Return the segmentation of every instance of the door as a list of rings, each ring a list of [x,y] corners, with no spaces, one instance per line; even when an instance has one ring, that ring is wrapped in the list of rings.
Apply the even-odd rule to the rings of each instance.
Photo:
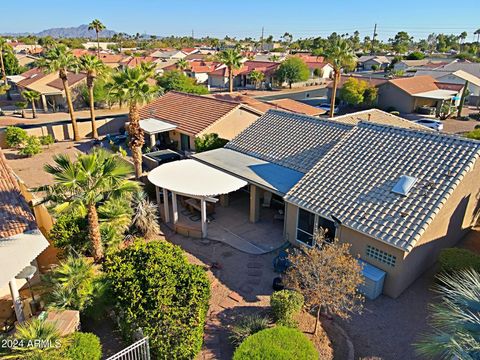
[[[184,151],[189,151],[190,149],[190,136],[183,134],[181,134],[181,150]]]

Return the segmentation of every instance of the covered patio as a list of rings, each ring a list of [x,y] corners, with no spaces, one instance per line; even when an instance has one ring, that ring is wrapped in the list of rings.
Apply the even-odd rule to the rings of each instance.
[[[140,126],[144,132],[149,138],[150,142],[150,147],[152,148],[156,145],[157,139],[158,134],[166,133],[177,128],[177,126],[173,124],[156,119],[152,118],[140,120]]]

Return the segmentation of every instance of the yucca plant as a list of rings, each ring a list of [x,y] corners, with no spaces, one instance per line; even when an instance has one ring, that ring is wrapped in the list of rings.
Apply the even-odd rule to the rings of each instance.
[[[267,318],[256,315],[249,315],[241,319],[237,324],[232,327],[231,334],[229,338],[232,343],[236,346],[240,345],[247,337],[267,328],[268,328],[269,322]]]
[[[440,303],[430,305],[430,318],[429,323],[433,330],[424,336],[415,346],[419,354],[429,358],[469,360],[480,360],[480,274],[474,270],[470,269],[450,274],[445,272],[437,276],[438,281],[433,290],[440,295]]]
[[[148,240],[156,236],[161,232],[158,220],[158,207],[154,202],[150,201],[146,193],[142,191],[139,191],[134,194],[132,201],[132,206],[134,210],[134,214],[132,220],[132,225],[135,231],[141,236]]]

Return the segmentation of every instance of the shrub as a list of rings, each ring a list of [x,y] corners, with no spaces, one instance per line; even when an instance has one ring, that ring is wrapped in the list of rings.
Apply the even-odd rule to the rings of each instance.
[[[6,141],[8,147],[12,148],[16,148],[23,144],[27,139],[28,137],[27,132],[23,129],[18,127],[12,126],[8,126],[5,131]]]
[[[69,340],[68,344],[62,352],[64,359],[79,360],[100,360],[102,356],[102,347],[99,338],[95,334],[89,333],[76,332],[67,339]]]
[[[56,220],[55,223],[50,231],[48,236],[50,241],[52,241],[55,247],[62,249],[68,249],[70,248],[82,254],[89,252],[90,248],[90,244],[88,236],[88,223],[86,219],[70,213],[59,216]]]
[[[155,358],[190,359],[194,358],[201,348],[203,340],[203,331],[210,293],[209,281],[203,268],[189,263],[180,247],[163,241],[152,241],[148,243],[138,241],[130,246],[108,255],[106,260],[104,268],[111,285],[112,296],[116,301],[116,306],[120,319],[120,325],[125,335],[131,338],[140,327],[144,334],[150,338],[150,344]]]
[[[274,319],[279,325],[294,327],[297,325],[294,316],[301,311],[304,304],[304,299],[303,295],[295,291],[291,290],[282,290],[273,293],[271,297],[270,302]]]
[[[42,150],[40,140],[35,136],[28,136],[25,142],[23,147],[19,150],[19,154],[24,156],[31,157],[35,155],[40,153]]]
[[[233,360],[249,360],[253,359],[272,360],[288,360],[295,359],[310,360],[319,359],[319,355],[313,344],[303,333],[296,329],[278,326],[274,328],[263,330],[249,337],[238,347],[233,356]]]
[[[255,315],[243,317],[232,329],[232,333],[230,337],[231,342],[236,346],[240,345],[246,338],[264,329],[268,328],[268,321],[266,318]]]
[[[479,129],[475,128],[477,129],[471,131],[464,134],[464,136],[471,139],[480,140],[480,129]]]
[[[195,138],[195,148],[196,152],[202,152],[219,148],[223,147],[228,141],[219,137],[218,134],[214,133],[209,133],[211,134],[206,134],[200,137]]]
[[[480,256],[469,250],[460,248],[448,248],[441,251],[438,259],[440,266],[440,271],[451,272],[456,272],[463,269],[471,268],[480,273]]]
[[[40,140],[41,145],[47,146],[53,144],[55,141],[54,137],[52,135],[48,134],[49,135],[44,135],[39,137],[39,142]]]

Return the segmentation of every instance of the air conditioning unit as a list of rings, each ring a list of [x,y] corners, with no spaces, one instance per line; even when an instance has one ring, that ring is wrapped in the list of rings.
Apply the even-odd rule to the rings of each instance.
[[[362,268],[362,273],[364,277],[364,283],[360,286],[358,290],[367,298],[371,300],[375,299],[382,294],[384,281],[386,276],[386,272],[364,261],[359,259],[358,261]]]

